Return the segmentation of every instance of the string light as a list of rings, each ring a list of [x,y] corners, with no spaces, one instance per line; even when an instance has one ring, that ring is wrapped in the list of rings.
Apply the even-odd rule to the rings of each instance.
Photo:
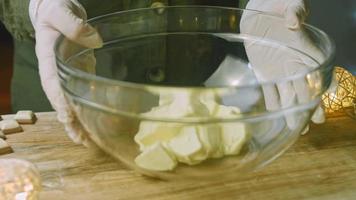
[[[355,106],[356,92],[356,77],[354,76],[349,72],[343,68],[339,67],[336,67],[334,73],[337,83],[336,87],[333,91],[325,93],[322,98],[324,106],[326,113],[331,113],[344,111],[346,107],[347,108],[354,108]]]

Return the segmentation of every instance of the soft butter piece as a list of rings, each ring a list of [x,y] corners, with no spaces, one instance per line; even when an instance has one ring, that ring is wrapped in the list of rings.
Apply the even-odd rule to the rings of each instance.
[[[22,128],[18,123],[16,120],[4,120],[0,122],[0,126],[3,133],[6,134],[10,134],[20,132],[22,132],[23,129]]]
[[[34,113],[32,112],[34,111],[18,111],[14,118],[18,123],[23,124],[34,124],[36,120],[36,117]]]
[[[136,157],[135,162],[138,166],[144,169],[155,171],[169,171],[173,170],[176,166],[177,165],[177,161],[172,157],[169,154],[160,143],[156,143],[148,148],[142,153],[138,156]]]
[[[198,136],[197,135],[197,130],[195,126],[186,126],[181,129],[181,132],[168,143],[169,150],[172,151],[177,158],[178,161],[188,164],[192,165],[196,163],[190,159],[191,156],[200,151],[203,147],[199,140]]]
[[[224,151],[222,150],[222,146],[221,131],[222,131],[221,127],[217,124],[213,124],[211,125],[206,125],[198,126],[199,137],[204,147],[208,156],[214,158],[219,158],[223,156],[224,156]]]
[[[210,158],[219,158],[225,155],[221,147],[221,135],[220,137],[221,131],[220,126],[213,124],[211,125],[197,125],[196,128],[198,138],[202,146],[202,148],[197,152],[189,156],[190,163],[188,164],[193,165],[198,164]]]
[[[139,131],[135,136],[134,140],[140,146],[140,150],[143,151],[147,148],[154,144],[158,142],[162,142],[162,143],[170,141],[173,138],[177,135],[178,135],[182,127],[182,125],[174,123],[167,123],[155,122],[143,121],[145,122],[141,122],[140,126]]]
[[[140,147],[141,153],[135,160],[136,164],[145,169],[157,171],[166,171],[173,170],[179,162],[191,165],[198,164],[210,158],[220,158],[226,155],[235,155],[239,154],[243,146],[248,138],[248,134],[244,123],[223,123],[207,124],[187,125],[179,123],[165,123],[150,121],[141,122],[139,130],[135,137],[135,141]],[[219,99],[215,93],[208,93],[202,96],[200,93],[182,92],[173,92],[164,96],[160,95],[159,107],[155,107],[149,112],[145,113],[146,116],[155,117],[196,117],[200,116],[223,117],[231,118],[237,116],[240,112],[238,107],[225,106],[218,103]]]
[[[9,144],[4,140],[0,138],[0,155],[2,155],[7,154],[12,152],[12,150]]]
[[[151,111],[144,114],[145,116],[154,117],[172,117],[176,118],[192,116],[205,116],[209,114],[208,108],[201,102],[197,100],[200,93],[196,93],[189,91],[185,91],[173,90],[172,92],[165,94],[160,94],[160,103],[159,101],[160,106],[152,108]]]
[[[223,123],[221,124],[222,134],[222,138],[225,155],[235,155],[239,154],[243,146],[247,140],[248,138],[248,134],[246,126],[244,124],[236,122],[232,122],[230,123]]]

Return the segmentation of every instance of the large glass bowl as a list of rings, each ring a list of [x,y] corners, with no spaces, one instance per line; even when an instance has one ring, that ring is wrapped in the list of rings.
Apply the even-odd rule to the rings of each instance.
[[[304,23],[303,30],[321,54],[317,56],[313,55],[310,50],[291,45],[287,40],[260,35],[248,30],[241,32],[241,18],[248,19],[243,22],[248,23],[250,18],[257,17],[266,23],[285,24],[282,17],[257,11],[218,7],[198,6],[180,6],[141,9],[114,13],[92,19],[90,23],[98,30],[104,41],[104,47],[94,50],[84,48],[62,37],[58,41],[55,51],[61,85],[65,94],[80,122],[90,135],[91,139],[102,149],[131,168],[145,175],[166,179],[202,180],[207,179],[238,178],[246,173],[260,168],[276,158],[295,142],[305,129],[320,101],[321,96],[329,86],[332,76],[331,60],[334,54],[334,45],[328,36],[320,30]],[[282,72],[266,80],[257,78],[252,60],[258,59],[267,65],[271,60],[264,55],[259,58],[251,57],[244,47],[251,44],[259,48],[267,48],[273,52],[281,52],[285,57],[308,60],[299,71],[291,73],[283,72],[287,66],[273,66]],[[277,106],[267,106],[272,100]],[[274,31],[293,31],[286,28]],[[290,86],[288,90],[283,92],[284,86]],[[290,99],[288,105],[282,102]],[[301,98],[300,94],[307,94]]]

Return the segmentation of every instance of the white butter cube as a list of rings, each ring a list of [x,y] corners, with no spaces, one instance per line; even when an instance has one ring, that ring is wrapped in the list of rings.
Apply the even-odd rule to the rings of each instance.
[[[228,155],[235,155],[239,154],[243,146],[247,140],[248,138],[248,133],[245,125],[241,123],[225,123],[221,124],[222,134],[223,145],[225,154]]]
[[[239,108],[231,106],[228,106],[222,105],[219,103],[218,103],[220,98],[218,94],[214,92],[207,92],[200,96],[200,101],[206,106],[209,111],[209,113],[211,116],[220,117],[232,117],[237,115],[241,112]]]
[[[198,164],[210,158],[220,158],[226,155],[235,155],[239,154],[243,146],[248,139],[249,135],[243,123],[228,123],[202,124],[186,126],[180,123],[166,123],[151,121],[144,121],[140,123],[140,128],[134,139],[139,146],[142,153],[135,159],[136,164],[141,167],[146,169],[158,171],[164,171],[173,170],[179,162],[191,165]],[[219,97],[216,92],[208,93],[175,90],[173,91],[157,92],[160,96],[159,106],[152,108],[150,112],[143,114],[149,117],[172,117],[176,118],[187,117],[223,117],[232,118],[240,114],[239,108],[230,106],[226,106],[219,104]]]
[[[190,91],[183,91],[175,90],[170,93],[160,95],[160,103],[159,101],[160,106],[152,108],[151,111],[144,114],[145,116],[156,117],[175,117],[175,118],[191,116],[205,116],[209,114],[209,110],[203,103],[198,100],[199,93],[195,93]]]
[[[221,157],[225,154],[224,153],[221,148],[220,126],[212,125],[200,125],[196,127],[198,138],[199,140],[202,145],[202,148],[197,152],[189,156],[190,162],[189,164],[192,165],[198,164],[205,160],[206,160],[211,157],[214,158]]]
[[[150,146],[158,142],[164,143],[167,142],[177,135],[178,135],[183,125],[172,123],[150,122],[146,121],[148,122],[141,122],[139,130],[140,131],[136,134],[134,139],[136,143],[138,143],[140,147],[140,150],[143,151]]]
[[[9,144],[4,140],[0,138],[0,155],[7,154],[12,152],[12,150]]]
[[[160,143],[157,143],[148,148],[142,153],[138,156],[136,157],[135,162],[138,166],[144,169],[156,171],[168,171],[172,170],[176,167],[177,163],[177,161],[169,155],[169,154]]]
[[[221,128],[218,124],[214,124],[210,125],[198,126],[199,133],[199,137],[209,157],[215,158],[219,158],[223,156],[224,152],[222,148],[222,144],[221,133],[222,129]]]
[[[35,114],[31,111],[20,111],[15,115],[15,119],[18,123],[23,124],[31,124],[35,123],[36,119],[36,118]]]
[[[200,151],[203,147],[199,140],[198,136],[197,135],[197,130],[195,126],[187,126],[182,128],[181,132],[168,143],[168,148],[172,151],[179,161],[190,165],[195,164],[190,158],[191,156]]]
[[[4,120],[0,122],[0,127],[3,133],[5,134],[9,134],[13,133],[22,132],[22,128],[18,123],[17,121],[13,120]]]

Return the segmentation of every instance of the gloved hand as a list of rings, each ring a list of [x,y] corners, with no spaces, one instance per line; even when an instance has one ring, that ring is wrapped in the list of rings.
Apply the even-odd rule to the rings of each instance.
[[[302,50],[319,62],[325,58],[320,50],[316,47],[301,26],[308,13],[305,4],[303,0],[250,0],[246,9],[256,10],[273,13],[285,17],[285,23],[281,23],[271,17],[263,17],[257,13],[244,13],[241,20],[241,33],[249,34],[259,37],[280,41],[289,46]],[[272,47],[267,47],[257,42],[246,42],[245,47],[252,67],[258,80],[261,81],[271,81],[302,72],[309,68],[317,67],[317,63],[311,59],[305,57],[300,54],[291,52],[281,48],[277,49]],[[310,90],[307,83],[303,78],[298,80],[281,83],[274,85],[264,86],[263,89],[265,100],[266,108],[271,111],[290,107],[294,104],[299,103],[307,103],[311,97]],[[325,119],[323,109],[319,107],[312,118],[315,123],[323,123]],[[296,116],[288,115],[286,119],[288,127],[293,129],[297,126]]]
[[[87,135],[87,134],[78,121],[69,106],[60,87],[59,78],[57,74],[57,68],[55,60],[54,48],[56,40],[61,34],[63,34],[72,41],[89,48],[97,48],[101,47],[103,42],[101,38],[95,29],[86,23],[87,15],[85,9],[75,0],[31,0],[30,5],[29,12],[31,20],[36,32],[36,54],[38,59],[41,82],[43,88],[52,106],[58,112],[58,120],[63,123],[69,136],[74,142],[79,144],[82,143],[87,146],[91,143]]]

